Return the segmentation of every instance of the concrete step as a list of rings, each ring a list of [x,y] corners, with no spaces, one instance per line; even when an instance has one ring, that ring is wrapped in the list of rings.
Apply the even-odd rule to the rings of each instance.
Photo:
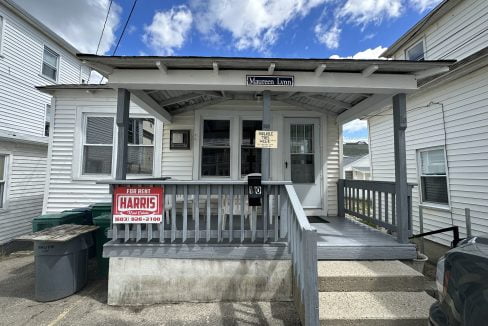
[[[424,291],[426,287],[426,283],[425,276],[399,261],[318,261],[318,279],[320,292],[363,291],[403,291],[407,292]]]
[[[424,292],[319,292],[320,310],[319,314],[321,325],[335,326],[338,325],[386,326],[395,325],[408,326],[427,325],[429,308],[435,300]]]

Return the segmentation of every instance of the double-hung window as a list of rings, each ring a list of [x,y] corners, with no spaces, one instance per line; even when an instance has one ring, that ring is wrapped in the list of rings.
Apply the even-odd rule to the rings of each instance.
[[[42,75],[54,81],[57,81],[58,74],[59,60],[59,54],[58,54],[54,51],[46,46],[44,46],[43,60],[42,67]]]
[[[5,197],[6,195],[6,189],[7,169],[7,156],[5,155],[0,154],[0,208],[4,208],[5,203],[6,199]]]
[[[447,205],[449,202],[448,189],[446,161],[444,148],[436,148],[432,149],[419,150],[419,163],[420,173],[421,195],[422,202]]]
[[[146,118],[132,118],[129,120],[128,143],[128,161],[127,174],[145,174],[152,175],[153,171],[154,143],[155,128],[154,119]]]
[[[261,148],[255,148],[255,137],[256,131],[262,129],[262,121],[258,120],[243,120],[242,123],[241,155],[241,176],[243,177],[249,174],[254,173],[261,173]]]
[[[406,50],[406,56],[407,60],[416,61],[424,61],[425,59],[424,43],[423,40],[422,40]]]
[[[4,17],[0,15],[0,55],[2,54],[3,38],[3,33],[5,28],[4,27]]]
[[[85,117],[83,135],[83,142],[82,175],[112,175],[112,163],[116,154],[114,144],[115,117],[111,116],[86,115]],[[127,173],[132,174],[153,175],[155,129],[155,121],[151,118],[129,118],[128,141],[128,152]]]
[[[44,136],[49,136],[50,125],[51,117],[51,105],[47,104],[45,107],[45,121]]]
[[[114,137],[114,117],[102,116],[86,116],[83,141],[83,159],[82,174],[91,174],[110,175],[112,171],[112,161]]]
[[[201,154],[201,175],[205,176],[230,177],[230,156],[231,151],[230,144],[230,120],[203,120],[203,134]]]

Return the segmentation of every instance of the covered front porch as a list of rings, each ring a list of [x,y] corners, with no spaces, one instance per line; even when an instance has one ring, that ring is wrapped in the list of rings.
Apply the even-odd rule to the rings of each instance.
[[[293,296],[304,321],[317,321],[317,259],[349,260],[368,259],[413,259],[416,255],[415,247],[407,242],[410,232],[410,187],[407,183],[405,150],[406,108],[406,95],[417,90],[419,80],[444,72],[451,62],[438,61],[410,62],[403,61],[172,57],[107,57],[80,55],[81,59],[107,77],[109,86],[117,90],[117,127],[116,180],[100,181],[113,187],[120,185],[147,185],[164,188],[165,213],[163,222],[158,224],[113,224],[109,236],[112,240],[104,246],[104,255],[111,258],[136,257],[172,259],[249,260],[292,260]],[[359,184],[340,180],[341,124],[375,112],[390,105],[394,108],[395,182],[390,184],[363,181]],[[127,166],[133,158],[129,157],[130,133],[129,122],[131,101],[164,124],[163,151],[161,175],[172,179],[134,179],[127,175]],[[247,174],[260,173],[262,177],[262,196],[260,206],[249,206]],[[257,148],[254,134],[257,130],[278,132],[278,148]],[[173,133],[181,129],[181,125],[188,126],[175,142]],[[354,216],[356,220],[347,219],[346,215]]]

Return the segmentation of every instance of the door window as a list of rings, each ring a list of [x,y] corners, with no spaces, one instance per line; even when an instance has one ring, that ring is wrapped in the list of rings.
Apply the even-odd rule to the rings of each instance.
[[[291,180],[294,183],[315,183],[315,174],[314,131],[314,124],[291,124],[290,129],[290,138]]]

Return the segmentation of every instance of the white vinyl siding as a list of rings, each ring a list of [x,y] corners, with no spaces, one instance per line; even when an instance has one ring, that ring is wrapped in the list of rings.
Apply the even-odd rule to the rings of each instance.
[[[3,32],[0,65],[0,118],[0,133],[9,133],[22,134],[30,136],[44,137],[45,129],[45,106],[51,102],[51,96],[40,92],[34,87],[54,83],[43,76],[41,72],[43,60],[44,46],[48,47],[59,55],[58,74],[58,83],[65,84],[79,83],[81,79],[88,79],[88,69],[81,69],[82,64],[75,56],[56,44],[52,40],[16,15],[0,3],[0,14],[3,18]]]
[[[49,213],[77,207],[81,207],[98,202],[107,202],[111,200],[107,185],[96,184],[96,180],[100,179],[98,175],[81,176],[81,144],[83,133],[82,124],[80,119],[83,115],[83,111],[90,111],[103,112],[98,115],[115,117],[116,107],[116,92],[109,90],[99,91],[89,94],[82,90],[78,91],[67,91],[55,97],[55,105],[52,111],[54,118],[52,141],[49,154],[50,160],[48,175],[49,182],[46,186],[43,211]],[[162,123],[155,121],[154,167],[159,166],[153,172],[154,177],[158,177],[162,174],[160,170],[161,154],[161,143],[157,140],[162,138]],[[149,117],[144,111],[131,103],[131,117]],[[112,163],[112,175],[101,176],[107,178],[113,178],[114,171]],[[116,140],[116,131],[114,127],[114,143]],[[115,150],[111,160],[115,162]],[[90,116],[91,112],[86,114]]]
[[[7,157],[6,173],[7,175],[4,197],[4,207],[0,209],[0,244],[6,243],[15,237],[28,232],[32,231],[32,219],[42,213],[42,206],[45,182],[46,180],[46,160],[47,146],[38,146],[14,142],[4,142],[0,142],[0,153],[9,153]]]
[[[488,234],[488,207],[486,203],[488,191],[488,112],[486,108],[488,101],[488,66],[467,76],[434,88],[424,90],[407,98],[407,125],[406,134],[408,181],[418,184],[417,161],[417,150],[437,146],[446,148],[448,182],[451,210],[424,203],[424,230],[429,231],[450,226],[452,222],[460,227],[461,235],[465,236],[465,209],[470,207],[473,235]],[[369,119],[371,143],[372,171],[374,180],[394,181],[394,158],[392,120],[391,109]],[[413,189],[413,213],[415,232],[418,232],[419,185]],[[430,238],[447,246],[453,238],[447,234],[439,234]],[[445,134],[443,120],[445,120]],[[431,106],[425,107],[432,102]]]
[[[82,90],[59,90],[56,94],[53,110],[54,120],[52,142],[50,149],[50,167],[48,173],[49,182],[46,188],[44,207],[45,213],[56,212],[97,202],[108,202],[111,198],[106,185],[96,184],[96,180],[75,177],[73,173],[77,159],[76,138],[81,139],[77,118],[80,110],[92,109],[102,113],[115,112],[116,104],[115,91],[99,91],[89,94]],[[156,165],[160,162],[159,171],[153,175],[169,177],[179,180],[197,180],[199,176],[199,154],[200,150],[199,125],[204,117],[235,115],[232,126],[233,138],[239,139],[240,120],[257,119],[262,115],[262,109],[253,101],[234,101],[230,104],[226,102],[193,112],[187,112],[173,116],[173,122],[164,126],[157,120],[154,146],[155,154]],[[334,118],[308,111],[298,111],[295,107],[277,102],[273,102],[272,130],[283,130],[284,117],[320,117],[321,124],[320,128],[321,132],[320,139],[324,140],[321,160],[322,168],[321,173],[325,176],[322,181],[324,196],[324,214],[337,215],[336,194],[336,183],[339,176],[339,147],[338,129]],[[169,149],[170,129],[190,129],[190,150]],[[284,168],[281,150],[273,150],[271,154],[272,165],[271,174],[273,180],[282,180]],[[131,113],[141,112],[135,106],[131,106]],[[239,161],[239,146],[233,159]],[[239,171],[235,171],[235,179],[239,178]],[[279,137],[283,137],[283,133],[279,132]],[[279,143],[284,140],[280,138]]]
[[[395,53],[394,59],[405,59],[406,50],[419,41],[424,38],[425,56],[425,60],[450,59],[455,59],[460,60],[486,47],[488,43],[488,1],[484,0],[464,0],[436,22],[420,35],[413,39]]]

